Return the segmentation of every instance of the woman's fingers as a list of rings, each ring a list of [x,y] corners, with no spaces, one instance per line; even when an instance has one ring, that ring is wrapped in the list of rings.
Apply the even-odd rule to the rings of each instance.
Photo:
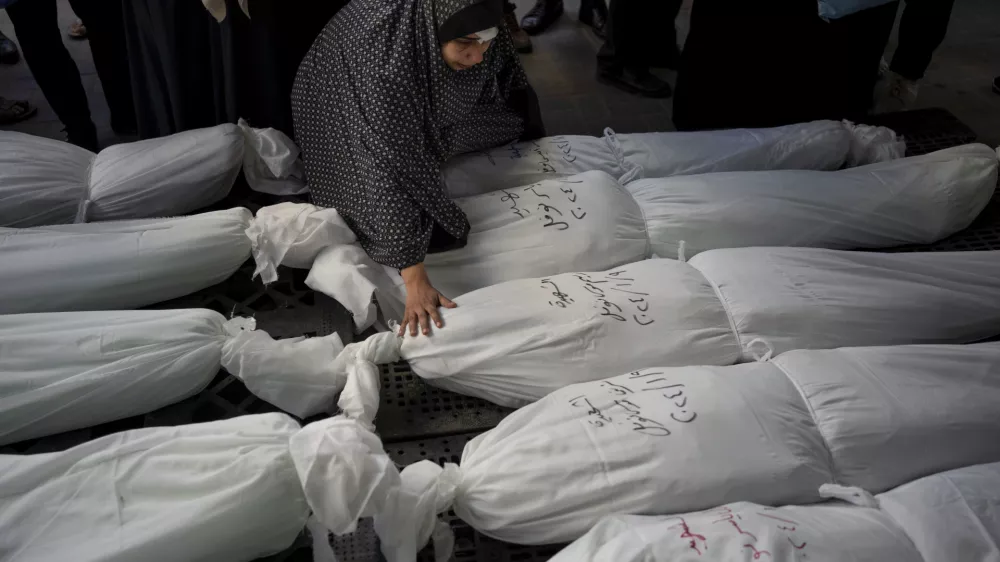
[[[417,335],[418,331],[417,331],[419,320],[419,316],[418,312],[414,311],[410,313],[410,316],[408,322],[410,334],[413,338]]]
[[[443,295],[439,295],[440,301],[442,306],[446,308],[456,308],[458,305]]]
[[[421,331],[424,335],[429,335],[430,333],[429,321],[428,314],[426,310],[418,310],[417,313],[419,319],[419,323]]]
[[[436,327],[441,328],[442,326],[442,322],[439,311],[437,306],[428,306],[427,311],[433,320]]]

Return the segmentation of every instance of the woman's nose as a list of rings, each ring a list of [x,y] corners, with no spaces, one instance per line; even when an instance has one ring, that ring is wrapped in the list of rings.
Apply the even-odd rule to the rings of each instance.
[[[489,43],[478,46],[472,50],[471,59],[470,63],[474,65],[481,63],[483,60],[486,47]]]

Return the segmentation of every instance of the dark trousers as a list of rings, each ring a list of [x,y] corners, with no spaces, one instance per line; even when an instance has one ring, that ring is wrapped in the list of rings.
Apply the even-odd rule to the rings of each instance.
[[[57,19],[56,0],[21,0],[6,8],[13,23],[22,52],[31,72],[48,102],[64,125],[71,142],[90,144],[91,139],[95,139],[95,127],[92,121],[85,92],[78,69],[65,46]],[[96,69],[111,113],[112,127],[118,131],[135,130],[135,113],[132,98],[122,19],[121,0],[70,0],[71,7],[87,28],[89,41]]]
[[[870,108],[880,60],[892,29],[898,4],[894,2],[859,12],[831,22],[819,19],[815,0],[770,0],[766,2],[742,2],[734,0],[694,0],[690,29],[681,58],[674,98],[673,120],[679,130],[693,130],[750,127],[767,127],[819,119],[863,119]]]
[[[933,53],[942,42],[946,34],[953,6],[955,0],[905,0],[898,33],[898,44],[890,66],[891,70],[910,80],[919,80],[923,77],[932,57]]]
[[[632,70],[643,71],[653,67],[675,67],[678,56],[675,26],[674,22],[681,6],[681,0],[611,0],[608,12],[608,20],[606,26],[606,41],[597,54],[599,68],[606,71],[619,72],[625,68]]]

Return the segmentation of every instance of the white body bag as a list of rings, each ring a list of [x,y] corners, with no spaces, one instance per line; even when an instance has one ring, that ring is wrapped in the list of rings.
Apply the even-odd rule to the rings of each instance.
[[[250,391],[288,411],[301,416],[303,407],[318,412],[332,408],[333,399],[300,387],[294,389],[303,398],[301,404],[283,399],[284,394],[270,392],[271,381],[291,378],[305,380],[331,362],[342,345],[337,334],[318,338],[297,338],[274,341],[267,333],[254,330],[255,322],[249,318],[227,319],[215,311],[200,309],[52,313],[0,315],[0,445],[89,426],[145,413],[181,400],[202,390],[215,376],[221,366],[245,382]]]
[[[617,513],[674,514],[740,500],[772,505],[820,501],[819,486],[836,480],[849,485],[857,480],[836,468],[851,459],[852,450],[827,446],[824,418],[835,417],[846,435],[865,436],[865,420],[835,415],[837,410],[891,411],[877,435],[888,435],[887,451],[901,453],[922,439],[923,449],[912,459],[897,453],[892,458],[912,473],[932,473],[946,463],[955,466],[1000,459],[995,437],[1000,428],[995,406],[1000,396],[1000,344],[794,351],[769,362],[725,367],[647,368],[608,379],[569,386],[509,415],[495,428],[468,442],[460,466],[423,461],[406,467],[399,477],[380,460],[387,457],[367,432],[326,432],[323,421],[309,426],[295,438],[310,443],[317,463],[330,473],[359,465],[358,455],[367,454],[378,470],[360,475],[355,498],[374,519],[388,561],[412,560],[435,528],[434,514],[451,509],[476,529],[497,539],[522,544],[569,542],[583,535],[603,516]],[[865,382],[869,387],[846,385],[853,394],[834,404],[801,395],[801,383],[818,373],[834,373]],[[320,520],[330,528],[343,528],[345,513],[322,491],[323,481],[303,479],[307,498]],[[877,465],[869,473],[887,486],[901,485],[899,469],[891,465]],[[965,402],[937,402],[942,393],[965,393]],[[975,428],[960,446],[948,444],[966,428]],[[898,400],[893,390],[905,390],[905,401]]]
[[[458,198],[481,194],[499,189],[516,187],[562,176],[570,176],[590,171],[604,171],[623,184],[642,177],[653,178],[730,171],[793,169],[816,170],[836,170],[846,162],[852,166],[901,157],[905,148],[892,131],[879,127],[858,126],[832,121],[816,121],[764,129],[741,129],[717,131],[616,134],[609,128],[602,137],[572,135],[547,137],[532,141],[511,143],[500,147],[456,157],[448,161],[442,172],[443,180],[450,196]]]
[[[604,378],[607,374],[650,366],[723,365],[769,357],[795,349],[825,349],[848,346],[971,342],[997,335],[1000,315],[1000,252],[969,252],[886,254],[794,248],[750,248],[707,251],[687,263],[654,258],[599,273],[576,273],[506,282],[456,297],[457,308],[440,310],[444,325],[429,336],[399,337],[393,332],[382,332],[346,347],[319,380],[295,382],[327,395],[330,402],[358,369],[377,371],[376,365],[406,360],[414,373],[433,385],[510,407],[519,407],[567,385]]]
[[[214,127],[187,131],[165,137],[110,146],[97,154],[64,142],[13,132],[0,132],[0,177],[4,178],[0,191],[0,226],[22,227],[180,215],[205,207],[222,199],[228,194],[240,170],[244,154],[244,136],[235,125],[223,124]]]

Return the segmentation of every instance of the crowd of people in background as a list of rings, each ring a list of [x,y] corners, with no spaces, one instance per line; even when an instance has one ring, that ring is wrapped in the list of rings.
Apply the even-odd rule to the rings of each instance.
[[[819,117],[858,117],[872,111],[898,111],[913,107],[933,53],[945,37],[954,0],[905,0],[890,2],[835,21],[818,19],[814,3],[789,0],[774,3],[734,5],[713,0],[693,2],[689,37],[682,56],[674,24],[682,1],[581,0],[576,20],[603,41],[596,58],[598,81],[634,94],[651,97],[674,97],[676,126],[681,130],[781,124]],[[79,19],[66,32],[71,38],[88,40],[110,113],[112,130],[121,136],[153,137],[243,117],[293,133],[288,98],[297,65],[322,26],[347,0],[317,3],[293,0],[291,10],[278,10],[274,1],[257,2],[254,23],[238,14],[216,25],[198,3],[158,0],[69,2]],[[78,70],[64,45],[56,17],[56,0],[0,0],[15,28],[18,43],[0,34],[0,64],[18,64],[23,57],[50,105],[64,125],[68,141],[93,150],[98,139]],[[504,0],[504,21],[517,52],[529,55],[534,49],[532,37],[543,33],[564,16],[564,0],[538,0],[519,21],[512,0]],[[37,112],[27,100],[0,99],[0,125],[28,119]],[[881,58],[901,3],[898,42],[891,62]],[[679,71],[675,86],[650,70],[659,68]],[[1000,76],[993,82],[993,90],[1000,95]],[[236,93],[241,91],[255,91],[254,99]]]

